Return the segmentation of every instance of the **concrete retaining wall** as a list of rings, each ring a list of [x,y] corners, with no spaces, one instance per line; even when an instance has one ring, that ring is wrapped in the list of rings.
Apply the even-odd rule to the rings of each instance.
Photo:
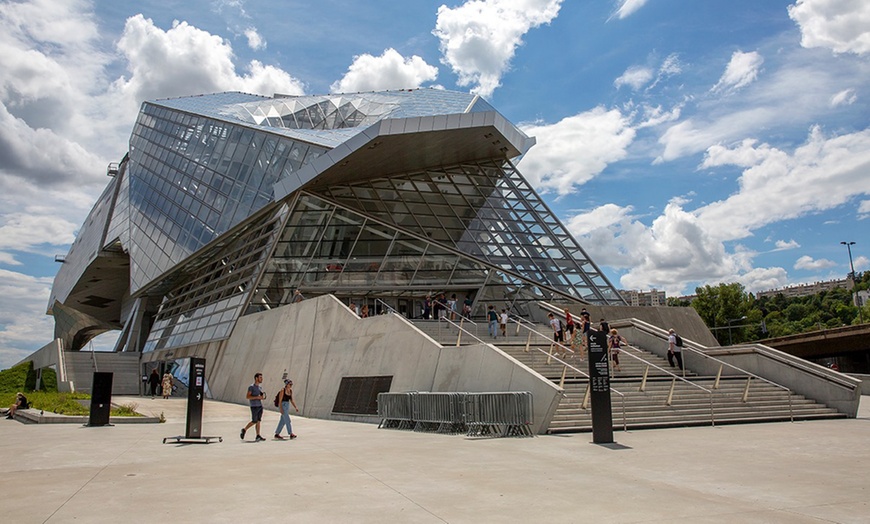
[[[477,392],[500,391],[531,391],[534,399],[534,432],[545,432],[561,397],[561,390],[554,384],[490,344],[458,347],[443,347],[399,315],[381,315],[361,320],[336,298],[326,295],[269,311],[242,317],[228,341],[174,350],[171,358],[198,356],[206,358],[207,379],[213,396],[220,400],[244,404],[246,391],[256,372],[264,372],[264,388],[269,400],[282,385],[282,376],[285,371],[293,381],[296,401],[303,415],[315,418],[378,422],[378,417],[334,414],[332,410],[342,377],[392,375],[391,391]],[[166,359],[165,351],[142,355],[145,361]],[[274,409],[270,400],[267,407]]]

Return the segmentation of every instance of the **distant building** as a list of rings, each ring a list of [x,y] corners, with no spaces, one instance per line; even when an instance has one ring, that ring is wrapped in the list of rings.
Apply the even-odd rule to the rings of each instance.
[[[655,289],[651,289],[649,292],[633,290],[620,290],[619,293],[626,302],[632,306],[667,306],[667,300],[665,291],[659,291]]]
[[[852,289],[853,283],[849,278],[841,279],[789,286],[777,289],[756,292],[756,297],[759,298],[766,296],[771,297],[781,294],[785,297],[798,297],[814,295],[824,291],[829,291],[836,288]]]
[[[856,304],[857,306],[862,307],[870,302],[870,290],[863,290],[857,292],[855,296]]]

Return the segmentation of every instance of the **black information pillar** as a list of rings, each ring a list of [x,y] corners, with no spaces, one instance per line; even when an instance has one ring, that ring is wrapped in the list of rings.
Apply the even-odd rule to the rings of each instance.
[[[199,358],[191,357],[188,393],[187,415],[186,430],[185,438],[202,438],[202,416],[204,395],[205,373],[205,359]]]
[[[109,372],[94,372],[93,377],[91,395],[91,400],[88,426],[104,426],[109,425],[110,419],[111,399],[113,379],[113,373]]]
[[[605,333],[591,329],[588,333],[588,354],[591,396],[593,436],[593,442],[598,444],[607,443],[613,443],[612,407],[611,405],[609,364],[607,346],[607,337]]]

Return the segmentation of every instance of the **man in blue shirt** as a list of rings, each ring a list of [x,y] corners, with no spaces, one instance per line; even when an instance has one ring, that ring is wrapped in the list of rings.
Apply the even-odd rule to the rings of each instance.
[[[256,425],[256,435],[255,442],[267,440],[260,435],[260,424],[262,419],[263,409],[262,400],[266,397],[260,385],[263,381],[263,374],[258,372],[254,377],[254,383],[248,387],[246,398],[249,400],[251,412],[251,421],[245,427],[241,429],[240,438],[244,440],[246,432],[251,426]]]

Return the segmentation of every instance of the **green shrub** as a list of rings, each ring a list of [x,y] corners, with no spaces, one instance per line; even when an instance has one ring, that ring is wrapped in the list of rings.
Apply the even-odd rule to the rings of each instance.
[[[16,392],[23,392],[27,391],[26,387],[27,378],[28,374],[32,372],[33,368],[32,362],[28,361],[0,372],[0,394],[7,393],[11,393],[13,400]]]

